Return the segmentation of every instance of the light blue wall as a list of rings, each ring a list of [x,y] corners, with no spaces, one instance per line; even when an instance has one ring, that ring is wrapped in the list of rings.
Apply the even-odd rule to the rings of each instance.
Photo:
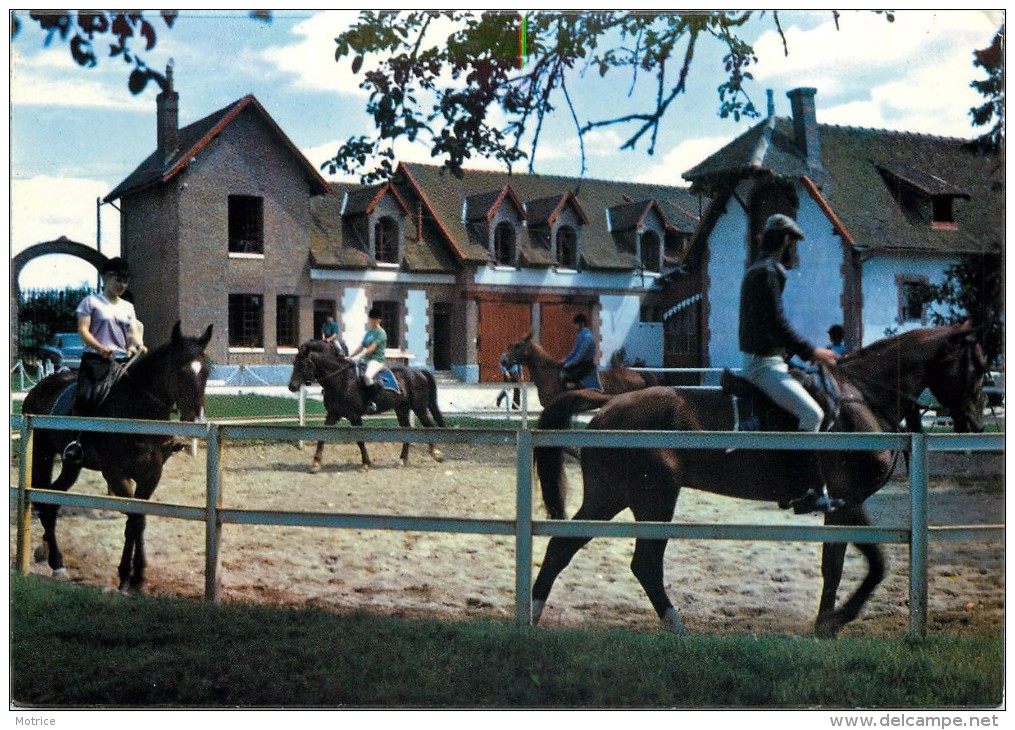
[[[895,330],[899,333],[927,325],[917,322],[899,323],[898,318],[898,299],[899,291],[896,279],[897,275],[920,277],[926,276],[930,283],[940,284],[944,278],[944,272],[954,261],[928,257],[918,257],[909,253],[905,258],[881,256],[874,257],[864,263],[862,284],[863,298],[863,346],[886,337],[886,329]]]
[[[843,324],[842,294],[845,285],[842,269],[843,256],[841,239],[832,232],[831,225],[824,213],[806,192],[800,191],[801,203],[796,220],[807,238],[799,243],[800,267],[788,272],[783,301],[790,322],[799,333],[818,347],[828,343],[827,331],[832,324]]]
[[[341,332],[351,353],[362,342],[366,329],[367,314],[369,310],[368,301],[365,288],[357,287],[345,287],[342,291],[342,315]]]
[[[706,356],[709,367],[741,367],[742,359],[738,348],[739,288],[745,270],[746,254],[746,217],[742,209],[735,201],[730,201],[726,214],[719,219],[708,240],[710,255],[708,265],[708,325],[711,335]]]
[[[797,219],[807,238],[799,244],[800,267],[789,271],[783,299],[788,318],[799,333],[821,347],[827,343],[827,331],[830,325],[843,322],[841,297],[844,286],[841,243],[823,212],[806,192],[800,191],[801,202]],[[726,212],[719,220],[709,238],[710,258],[708,265],[709,286],[708,293],[709,306],[708,323],[711,334],[707,355],[710,367],[742,367],[742,358],[738,343],[740,288],[747,258],[747,217],[740,204],[731,200]]]
[[[640,322],[641,299],[637,296],[629,295],[602,295],[599,300],[601,305],[599,327],[600,340],[599,349],[601,366],[608,366],[611,357],[616,350],[623,347],[630,362],[639,357],[650,367],[661,367],[663,363],[663,336],[661,323],[655,326]]]
[[[405,303],[406,315],[405,321],[407,350],[415,357],[408,363],[415,367],[426,367],[430,359],[429,354],[429,339],[427,330],[429,320],[428,313],[429,301],[425,291],[421,290],[408,290]]]

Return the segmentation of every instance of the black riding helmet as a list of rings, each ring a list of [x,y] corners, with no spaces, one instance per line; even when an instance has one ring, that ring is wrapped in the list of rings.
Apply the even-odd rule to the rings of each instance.
[[[130,269],[126,260],[121,257],[114,257],[109,259],[103,264],[102,271],[103,276],[110,274],[116,275],[122,277],[130,277]]]

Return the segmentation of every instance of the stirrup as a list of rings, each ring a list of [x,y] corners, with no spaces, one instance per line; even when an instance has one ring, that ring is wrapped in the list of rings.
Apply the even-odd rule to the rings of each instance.
[[[375,401],[369,400],[367,406],[367,414],[374,414],[378,413],[378,407]]]
[[[61,457],[64,462],[71,465],[81,465],[84,461],[84,450],[83,446],[79,440],[75,440],[67,445],[62,452]]]
[[[795,500],[790,503],[793,508],[795,514],[804,514],[811,513],[828,514],[836,511],[844,506],[845,502],[841,499],[831,499],[827,493],[823,492],[819,495],[814,489],[809,489],[805,495]]]

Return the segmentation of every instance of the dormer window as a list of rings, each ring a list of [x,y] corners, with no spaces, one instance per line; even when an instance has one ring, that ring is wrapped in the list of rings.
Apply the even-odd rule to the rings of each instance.
[[[878,168],[905,215],[913,222],[929,223],[932,229],[955,230],[958,225],[955,218],[954,203],[956,198],[970,199],[969,194],[950,182],[934,174],[897,165]]]
[[[639,241],[639,254],[642,267],[645,271],[660,272],[661,251],[659,235],[655,230],[646,230],[640,234]]]
[[[562,226],[557,229],[556,238],[556,257],[557,265],[562,268],[571,269],[578,269],[578,242],[576,230],[570,226]]]
[[[950,196],[934,196],[932,199],[932,224],[935,227],[950,228],[955,228],[954,207],[954,197]]]
[[[516,232],[513,224],[507,221],[503,221],[496,226],[494,233],[493,250],[495,263],[499,265],[514,266],[516,262]]]
[[[379,263],[399,264],[399,228],[394,219],[388,216],[384,216],[377,220],[374,226],[374,260]]]

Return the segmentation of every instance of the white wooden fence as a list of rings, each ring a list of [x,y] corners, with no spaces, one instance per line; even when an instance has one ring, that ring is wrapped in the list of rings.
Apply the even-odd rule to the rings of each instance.
[[[11,426],[21,430],[19,485],[10,489],[11,500],[17,503],[16,569],[29,571],[31,502],[50,503],[202,521],[206,524],[205,595],[208,600],[218,600],[221,558],[221,532],[223,524],[249,524],[505,535],[515,535],[515,595],[517,623],[531,624],[533,536],[588,536],[836,542],[900,543],[909,545],[910,634],[925,635],[927,615],[927,546],[930,541],[991,541],[1004,539],[1004,524],[969,526],[927,525],[928,455],[939,451],[1004,452],[1004,433],[965,435],[800,433],[632,431],[546,431],[525,429],[386,429],[134,421],[46,416],[20,416],[11,418]],[[533,520],[533,449],[542,446],[633,448],[638,447],[771,449],[902,450],[910,452],[911,521],[909,527],[786,525],[641,523]],[[222,507],[222,444],[231,439],[267,439],[289,441],[451,443],[514,445],[516,449],[516,506],[514,519],[475,519],[310,512],[227,509]],[[204,507],[157,503],[148,501],[30,489],[32,449],[38,429],[98,431],[129,434],[157,434],[206,441],[206,502]]]

